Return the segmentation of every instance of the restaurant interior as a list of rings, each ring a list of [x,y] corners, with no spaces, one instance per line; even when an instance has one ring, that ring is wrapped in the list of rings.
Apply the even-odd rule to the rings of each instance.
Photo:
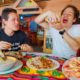
[[[40,27],[42,26],[37,25],[34,21],[35,17],[42,13],[43,12],[50,10],[54,11],[55,13],[60,15],[60,13],[64,6],[68,5],[69,4],[75,5],[80,11],[80,4],[79,6],[80,1],[78,0],[55,0],[57,1],[49,0],[0,0],[0,15],[2,10],[4,7],[10,7],[14,8],[18,11],[20,22],[20,29],[24,31],[26,33],[30,33],[28,34],[31,41],[31,44],[34,48],[35,49],[39,51],[44,51],[44,47],[43,49],[44,43],[44,30]],[[1,25],[1,16],[0,18],[0,27]],[[37,47],[35,46],[39,46],[39,48]],[[80,22],[76,22],[79,23],[80,23]]]
[[[28,36],[30,40],[30,44],[34,50],[33,55],[30,51],[30,55],[28,51],[27,53],[29,54],[26,56],[24,56],[24,58],[22,62],[18,61],[16,64],[14,61],[15,65],[12,70],[6,71],[2,71],[3,68],[1,66],[0,71],[0,80],[80,80],[80,66],[79,67],[78,67],[74,70],[77,70],[78,68],[79,71],[76,75],[78,74],[79,77],[72,76],[74,73],[75,74],[73,71],[69,73],[69,74],[67,72],[67,69],[64,69],[65,67],[69,69],[70,69],[69,66],[70,68],[69,64],[65,64],[68,62],[70,62],[68,61],[66,62],[63,67],[62,66],[65,60],[68,60],[64,58],[57,59],[59,58],[55,57],[54,57],[51,54],[52,51],[49,45],[47,44],[52,44],[48,41],[46,44],[45,39],[45,30],[41,27],[43,26],[38,25],[34,20],[37,16],[44,12],[49,11],[47,10],[51,11],[50,10],[54,12],[58,15],[60,15],[62,9],[67,5],[73,5],[77,7],[80,13],[80,1],[80,0],[0,0],[0,29],[2,26],[1,13],[3,9],[8,7],[16,9],[19,15],[19,20],[20,22],[19,27],[20,25],[20,30],[24,31],[27,36],[28,34]],[[32,60],[34,63],[36,62],[38,66],[38,64],[37,59],[45,59],[45,60],[47,63],[47,64],[43,61],[45,64],[43,65],[51,65],[49,66],[47,67],[52,69],[42,69],[38,70],[33,67],[33,69],[31,64],[35,65],[35,64],[31,63],[31,60],[28,61],[28,63],[24,62],[27,61],[29,58],[32,58]],[[71,62],[73,59],[74,64],[75,63],[77,59],[79,62],[76,62],[80,65],[80,61],[80,57],[79,58],[79,59],[75,58],[72,59],[70,60],[71,64],[73,63]],[[54,66],[50,64],[54,62],[56,63],[53,63],[57,65],[57,66],[54,71],[52,70],[55,68],[50,67],[52,66]],[[54,61],[49,63],[49,60],[50,58],[52,61],[53,57],[56,60],[56,61]],[[80,56],[80,52],[80,48],[77,52],[77,56],[79,56]],[[77,24],[80,24],[80,14],[79,15],[79,22],[78,20]],[[33,59],[32,57],[36,57],[34,56],[39,56],[38,58]],[[30,66],[30,68],[25,67],[27,66],[23,66],[26,65],[27,63],[28,67]],[[39,55],[43,56],[46,55],[46,57],[40,57],[41,56]],[[11,58],[11,60],[15,61],[15,60]],[[56,62],[57,60],[60,63],[58,63]],[[47,54],[42,54],[40,53],[45,53]],[[68,74],[67,77],[65,74]],[[39,52],[38,55],[37,54],[37,52]],[[37,67],[40,68],[40,66]],[[74,68],[73,66],[72,70]],[[49,58],[48,60],[47,58],[48,58]],[[4,66],[6,66],[5,64]],[[10,75],[9,73],[10,71]],[[71,74],[72,72],[73,74]],[[72,77],[70,77],[71,75]],[[24,55],[24,52],[23,53]],[[70,76],[69,75],[70,74]]]

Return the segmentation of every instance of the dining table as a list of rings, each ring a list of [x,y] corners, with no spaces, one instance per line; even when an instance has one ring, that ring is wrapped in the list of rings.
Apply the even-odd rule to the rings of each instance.
[[[9,71],[7,71],[3,73],[0,72],[0,80],[68,80],[70,79],[66,78],[62,71],[62,67],[64,63],[67,59],[63,58],[58,58],[60,57],[53,56],[50,54],[46,54],[42,52],[21,52],[24,54],[24,58],[23,58],[20,60],[18,61],[22,62],[22,66],[18,68],[8,72]],[[31,68],[26,65],[28,64],[26,64],[29,59],[32,58],[36,57],[37,56],[44,56],[51,59],[58,61],[60,65],[58,69],[50,70],[45,71],[47,70],[36,70]],[[19,66],[18,63],[15,67]]]

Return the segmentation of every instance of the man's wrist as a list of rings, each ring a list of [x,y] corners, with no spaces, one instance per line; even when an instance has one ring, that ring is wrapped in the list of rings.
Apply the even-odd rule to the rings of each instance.
[[[61,35],[65,35],[63,34],[67,31],[65,30],[61,30],[63,31],[59,31],[60,36]]]

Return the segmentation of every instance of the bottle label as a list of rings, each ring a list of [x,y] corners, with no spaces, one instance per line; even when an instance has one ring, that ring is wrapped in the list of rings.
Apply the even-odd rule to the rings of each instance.
[[[51,55],[53,47],[52,41],[52,38],[48,35],[46,35],[46,46],[45,51],[46,53],[50,53]]]
[[[47,37],[46,40],[46,48],[52,49],[52,38]]]

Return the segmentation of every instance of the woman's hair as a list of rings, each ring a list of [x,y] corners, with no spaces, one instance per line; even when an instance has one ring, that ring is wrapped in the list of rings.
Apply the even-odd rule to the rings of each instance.
[[[1,17],[3,19],[8,20],[8,15],[11,13],[17,13],[17,11],[15,9],[11,8],[6,8],[4,9],[3,9]]]
[[[73,5],[68,5],[62,10],[61,15],[62,15],[64,11],[68,8],[72,8],[74,12],[74,18],[76,18],[76,22],[75,23],[78,21],[79,17],[79,10]]]

